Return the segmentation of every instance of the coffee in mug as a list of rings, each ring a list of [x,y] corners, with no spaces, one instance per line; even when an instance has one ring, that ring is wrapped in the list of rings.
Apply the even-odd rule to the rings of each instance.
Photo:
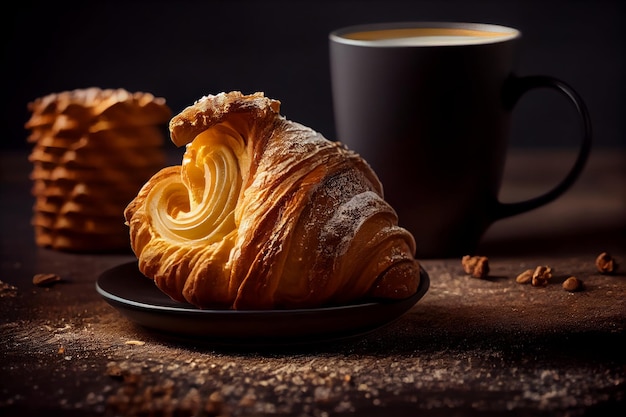
[[[518,36],[519,32],[513,29],[506,31],[499,32],[465,28],[425,27],[412,27],[406,28],[384,29],[347,33],[342,36],[347,40],[366,41],[380,45],[389,46],[432,46],[455,45],[488,43],[500,39],[502,40]]]
[[[573,88],[558,79],[542,75],[518,76],[515,67],[521,34],[517,29],[497,25],[450,22],[409,22],[362,25],[336,30],[329,35],[332,92],[337,139],[363,156],[375,170],[383,185],[385,198],[397,211],[400,225],[411,231],[417,242],[417,258],[428,258],[461,256],[473,252],[487,228],[495,221],[537,208],[559,197],[575,182],[587,160],[591,144],[591,125],[585,103]],[[566,177],[549,191],[530,200],[503,204],[498,198],[508,146],[512,110],[519,98],[536,87],[558,90],[576,109],[580,117],[582,137],[578,157]]]

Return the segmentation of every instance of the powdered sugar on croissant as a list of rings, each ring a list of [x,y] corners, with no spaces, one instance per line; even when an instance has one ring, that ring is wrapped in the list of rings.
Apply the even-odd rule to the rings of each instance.
[[[419,263],[414,259],[415,243],[411,234],[398,226],[396,212],[383,200],[381,184],[373,171],[360,156],[303,125],[285,119],[279,112],[280,103],[259,93],[248,95],[232,92],[203,97],[170,120],[171,140],[178,146],[187,145],[182,165],[165,168],[151,178],[127,207],[124,214],[130,230],[131,245],[139,261],[139,269],[171,298],[203,308],[260,309],[307,308],[348,303],[368,299],[402,299],[416,293],[419,282]]]

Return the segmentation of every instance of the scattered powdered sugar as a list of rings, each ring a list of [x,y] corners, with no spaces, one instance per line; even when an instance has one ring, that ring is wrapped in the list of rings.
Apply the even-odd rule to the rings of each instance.
[[[533,310],[519,318],[509,312],[517,304],[529,305],[524,300],[516,302],[518,287],[506,282],[465,279],[457,260],[423,262],[432,282],[429,294],[400,320],[363,337],[327,343],[265,348],[207,345],[198,340],[175,339],[137,327],[98,297],[94,291],[78,291],[75,285],[92,287],[93,283],[70,282],[48,288],[17,287],[18,296],[3,298],[0,308],[4,321],[0,324],[2,359],[0,363],[0,410],[3,415],[28,415],[30,410],[49,409],[109,417],[117,416],[174,415],[238,416],[269,415],[329,416],[344,413],[359,415],[418,414],[422,416],[496,414],[515,412],[525,415],[581,416],[592,410],[607,411],[624,399],[623,353],[609,332],[599,333],[598,317],[607,309],[593,310],[588,323],[581,323],[581,333],[529,326],[527,320],[535,316]],[[538,299],[528,309],[548,303],[548,299]],[[552,317],[552,327],[567,318]],[[22,311],[19,319],[12,321],[16,311]],[[596,343],[586,348],[590,336]]]
[[[339,243],[331,248],[323,247],[319,249],[326,250],[332,250],[335,256],[340,257],[348,250],[354,237],[359,231],[362,225],[372,218],[371,217],[384,211],[391,214],[389,207],[377,194],[372,191],[366,191],[355,195],[335,209],[331,218],[324,224],[320,234],[320,242],[332,241],[332,238],[339,237]]]

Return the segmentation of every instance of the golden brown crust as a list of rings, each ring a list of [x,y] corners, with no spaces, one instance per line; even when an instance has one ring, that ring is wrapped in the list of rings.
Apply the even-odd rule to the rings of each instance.
[[[27,139],[33,146],[28,158],[33,166],[30,177],[33,181],[32,193],[35,198],[32,221],[37,245],[56,249],[87,252],[129,250],[128,231],[123,222],[123,210],[145,182],[166,164],[166,156],[162,147],[165,137],[164,126],[171,116],[171,111],[163,99],[144,92],[131,93],[123,89],[102,89],[94,87],[50,94],[35,100],[28,104],[31,115],[25,126],[30,132]]]
[[[235,119],[239,116],[250,122],[260,123],[277,118],[279,114],[280,101],[266,98],[262,92],[244,96],[241,92],[235,91],[214,96],[206,96],[196,101],[193,105],[186,108],[179,114],[172,118],[169,125],[172,141],[177,146],[185,145],[193,141],[197,135],[208,128],[228,119]]]
[[[315,307],[348,303],[369,298],[405,298],[415,293],[419,283],[419,263],[414,259],[415,245],[412,235],[398,226],[395,211],[382,199],[382,187],[373,171],[359,155],[304,126],[287,120],[279,114],[279,102],[265,97],[261,93],[245,96],[237,92],[204,97],[172,119],[170,125],[172,140],[179,145],[188,144],[182,165],[165,168],[150,179],[123,213],[130,228],[131,245],[139,260],[139,269],[173,299],[189,302],[201,308],[268,309]]]
[[[95,87],[79,89],[50,94],[36,99],[27,104],[31,115],[25,126],[28,130],[44,127],[58,133],[64,131],[82,131],[89,130],[93,132],[120,127],[135,127],[157,125],[167,122],[171,116],[171,111],[165,103],[165,99],[145,92],[129,92],[123,89],[102,89]]]

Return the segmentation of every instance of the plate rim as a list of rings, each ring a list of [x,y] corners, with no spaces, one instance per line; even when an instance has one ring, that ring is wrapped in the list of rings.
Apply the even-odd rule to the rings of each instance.
[[[182,331],[174,331],[161,325],[148,325],[145,320],[138,319],[136,315],[165,315],[172,319],[178,316],[183,316],[197,320],[224,319],[245,321],[247,317],[256,320],[270,319],[282,316],[287,317],[306,316],[309,320],[311,316],[318,315],[326,320],[334,313],[340,314],[344,312],[350,314],[361,311],[365,313],[387,306],[400,310],[387,321],[373,320],[369,326],[363,324],[355,325],[353,329],[345,328],[340,329],[346,334],[339,337],[337,329],[328,332],[326,339],[333,340],[359,336],[388,325],[397,320],[413,308],[422,297],[427,293],[430,286],[430,277],[420,264],[420,282],[415,293],[409,297],[398,300],[367,301],[358,303],[314,308],[292,309],[253,310],[213,309],[201,309],[190,304],[181,303],[181,307],[173,306],[157,305],[126,298],[110,291],[103,287],[103,283],[111,275],[122,272],[124,268],[135,268],[138,274],[142,274],[138,267],[138,261],[134,260],[116,265],[103,271],[98,277],[95,284],[96,290],[103,298],[109,304],[129,320],[135,324],[163,334],[177,335],[187,339],[191,336],[198,338],[211,339],[219,344],[244,344],[237,338],[235,342],[231,336],[201,332],[201,335]],[[276,335],[268,334],[267,336],[256,334],[250,337],[258,339],[276,338]],[[316,333],[311,339],[321,341],[326,338]],[[275,340],[271,344],[275,345],[294,344],[289,342],[279,343]],[[162,292],[158,296],[169,297],[155,286],[156,291]],[[308,337],[300,335],[300,340]]]

